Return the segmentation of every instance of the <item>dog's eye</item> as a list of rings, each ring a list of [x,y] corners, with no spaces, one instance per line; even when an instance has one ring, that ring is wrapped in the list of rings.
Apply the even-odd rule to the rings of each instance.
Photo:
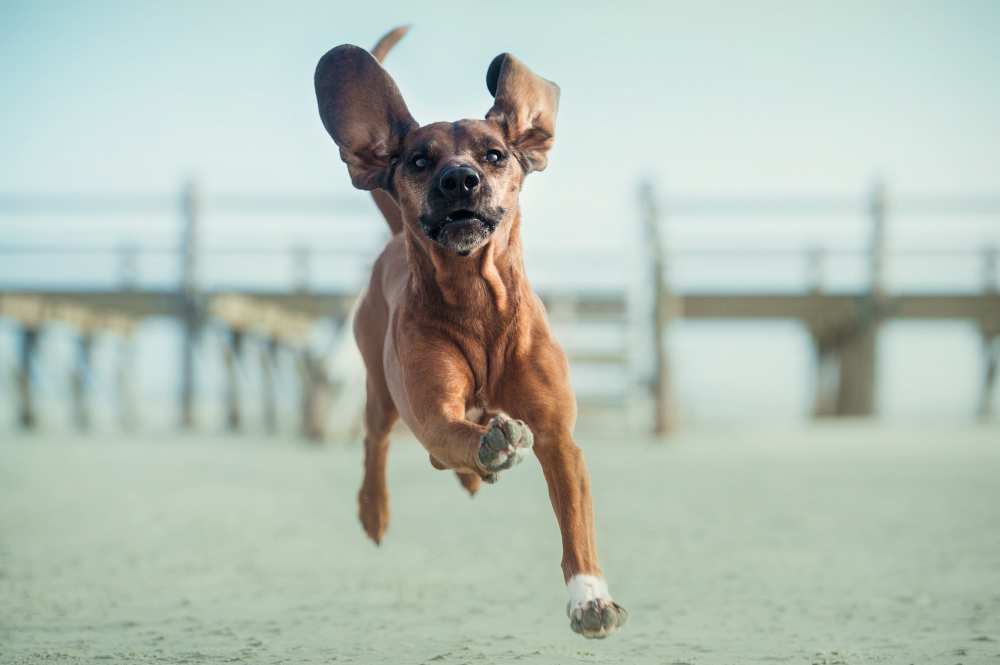
[[[491,149],[486,152],[485,157],[485,161],[492,164],[496,164],[500,162],[503,158],[503,154],[499,150]]]
[[[418,154],[411,158],[410,162],[413,167],[418,170],[422,170],[427,167],[429,161],[427,157],[422,154]]]

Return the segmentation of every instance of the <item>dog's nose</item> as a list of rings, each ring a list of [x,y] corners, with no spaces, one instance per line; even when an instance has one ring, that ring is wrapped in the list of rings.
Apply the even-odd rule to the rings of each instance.
[[[452,166],[443,170],[439,177],[438,184],[438,188],[446,197],[453,198],[472,193],[480,185],[480,176],[475,170],[467,166]]]

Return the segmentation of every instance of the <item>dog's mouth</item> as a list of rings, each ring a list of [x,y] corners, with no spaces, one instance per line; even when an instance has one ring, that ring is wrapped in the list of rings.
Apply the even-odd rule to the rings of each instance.
[[[435,216],[425,215],[420,218],[421,227],[426,235],[436,243],[465,257],[488,240],[499,224],[498,216],[471,209],[458,209]]]

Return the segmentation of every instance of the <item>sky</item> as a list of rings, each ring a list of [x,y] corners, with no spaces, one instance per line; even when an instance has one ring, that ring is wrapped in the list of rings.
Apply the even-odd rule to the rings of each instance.
[[[997,195],[1000,191],[1000,2],[674,2],[558,3],[510,1],[502,3],[406,2],[65,2],[4,0],[0,10],[0,193],[171,194],[192,177],[209,193],[330,194],[357,203],[345,216],[364,215],[356,226],[218,216],[207,222],[208,243],[377,243],[382,229],[369,216],[363,193],[352,190],[337,151],[318,120],[312,83],[314,64],[327,49],[347,41],[368,47],[391,26],[413,25],[386,63],[419,123],[482,116],[492,103],[484,83],[486,67],[496,54],[507,50],[562,88],[556,143],[546,172],[529,176],[523,198],[528,256],[583,251],[610,259],[588,264],[589,272],[619,277],[639,241],[635,192],[642,181],[654,182],[667,207],[672,196],[864,195],[876,178],[885,181],[892,197],[920,195]],[[676,247],[795,247],[818,242],[862,248],[868,237],[863,218],[789,221],[695,220],[667,219],[667,239]],[[65,240],[98,243],[110,238],[162,244],[175,241],[174,219],[119,220],[120,226],[45,223],[38,219],[0,219],[0,242]],[[891,219],[891,247],[979,246],[1000,240],[1000,219]],[[690,262],[676,268],[690,285],[797,283],[803,270],[795,261],[783,267]],[[978,267],[963,259],[900,268],[900,279],[968,286],[978,279]],[[8,256],[5,277],[38,268],[45,275],[114,273],[106,265],[44,264]],[[855,285],[864,270],[857,265],[834,269],[833,280]],[[239,264],[225,276],[247,273]]]
[[[329,47],[346,42],[369,46],[387,29],[403,23],[414,27],[387,62],[418,122],[482,116],[491,103],[483,81],[492,56],[508,50],[563,88],[556,144],[540,205],[590,192],[609,202],[587,201],[587,205],[620,206],[638,178],[652,178],[676,193],[734,193],[857,192],[878,172],[901,192],[965,193],[1000,190],[1000,173],[993,167],[1000,143],[1000,5],[994,2],[895,2],[586,3],[504,2],[461,8],[452,3],[224,2],[60,2],[7,0],[0,8],[0,61],[3,67],[0,182],[6,191],[173,191],[183,177],[196,175],[212,190],[237,191],[260,188],[281,192],[347,191],[349,187],[336,152],[317,119],[312,82],[314,64]]]
[[[351,187],[336,149],[318,121],[312,83],[315,61],[332,46],[347,42],[369,46],[390,27],[408,23],[414,27],[386,63],[419,122],[482,116],[491,104],[484,82],[486,67],[496,53],[508,50],[563,89],[555,145],[548,171],[529,177],[523,197],[528,250],[560,249],[566,239],[595,249],[635,245],[636,190],[641,181],[653,181],[668,207],[672,196],[727,196],[864,195],[876,178],[885,181],[891,196],[1000,194],[1000,39],[1000,5],[994,2],[760,2],[484,3],[462,10],[450,2],[94,2],[5,1],[0,8],[0,179],[0,193],[172,194],[193,177],[207,193],[340,194],[368,215],[366,197]],[[679,219],[667,231],[676,247],[726,244],[745,248],[820,242],[860,247],[867,238],[857,219],[829,220],[829,225],[711,225]],[[896,218],[889,242],[907,246],[996,241],[995,220],[939,220],[914,224]],[[209,231],[269,242],[267,231],[243,219],[213,219]],[[40,227],[8,226],[8,236],[44,233]],[[302,242],[314,242],[315,225],[302,233]],[[140,228],[151,237],[159,231],[150,224]]]

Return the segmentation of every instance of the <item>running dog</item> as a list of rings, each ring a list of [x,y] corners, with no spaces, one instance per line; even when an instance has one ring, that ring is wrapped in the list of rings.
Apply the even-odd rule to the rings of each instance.
[[[473,495],[483,482],[493,483],[532,449],[542,468],[562,536],[562,569],[569,596],[567,610],[572,630],[590,638],[605,638],[625,623],[628,613],[612,599],[598,563],[588,469],[573,436],[577,410],[565,355],[551,333],[543,305],[530,286],[523,267],[519,194],[526,174],[545,169],[553,138],[560,89],[506,52],[494,58],[486,72],[487,88],[495,100],[484,118],[419,125],[411,115],[394,81],[379,63],[407,30],[401,27],[385,35],[371,53],[354,45],[339,45],[321,57],[314,76],[320,119],[338,147],[354,187],[370,191],[394,234],[374,265],[370,283],[356,313],[353,330],[366,366],[365,471],[359,495],[360,521],[372,541],[380,544],[389,521],[386,463],[390,430],[400,417],[425,447],[435,468],[454,470],[465,489]]]

